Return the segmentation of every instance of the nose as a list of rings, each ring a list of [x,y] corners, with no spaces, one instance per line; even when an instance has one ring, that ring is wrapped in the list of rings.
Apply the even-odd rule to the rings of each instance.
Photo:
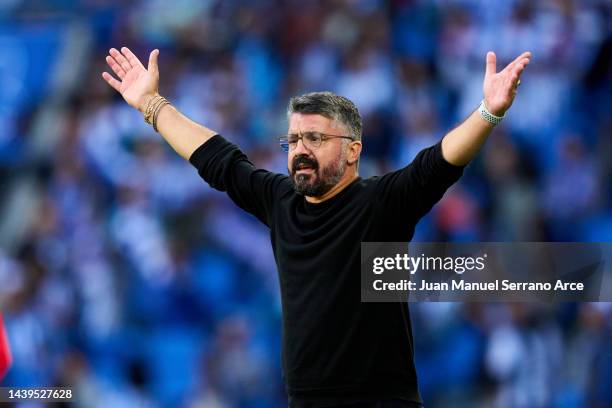
[[[289,168],[292,168],[294,162],[297,157],[303,156],[308,157],[312,157],[312,153],[311,152],[304,144],[303,139],[299,138],[297,142],[296,147],[292,150],[290,151],[289,156]]]
[[[302,154],[305,155],[309,155],[310,151],[305,145],[304,142],[303,138],[299,138],[297,142],[295,149],[293,151],[294,155],[297,156]]]

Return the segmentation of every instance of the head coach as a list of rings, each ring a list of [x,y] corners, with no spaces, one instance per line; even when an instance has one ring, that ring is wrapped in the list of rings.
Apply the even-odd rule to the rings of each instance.
[[[290,407],[422,407],[413,358],[412,333],[407,303],[361,303],[360,298],[360,242],[365,241],[410,241],[417,223],[461,176],[464,168],[477,153],[494,127],[512,104],[520,82],[519,78],[532,56],[529,52],[523,53],[501,71],[496,71],[496,56],[492,51],[487,54],[483,90],[484,97],[478,108],[462,123],[434,145],[422,150],[406,167],[379,177],[363,179],[357,173],[362,144],[362,123],[358,110],[350,100],[326,91],[291,98],[288,109],[289,132],[280,138],[280,145],[287,152],[288,176],[256,168],[239,148],[215,132],[185,117],[158,93],[158,50],[151,51],[147,69],[130,50],[125,48],[110,50],[106,60],[116,77],[104,72],[101,76],[161,134],[177,153],[196,167],[201,177],[214,188],[226,192],[239,207],[252,214],[268,227],[280,281],[283,316],[283,367]]]

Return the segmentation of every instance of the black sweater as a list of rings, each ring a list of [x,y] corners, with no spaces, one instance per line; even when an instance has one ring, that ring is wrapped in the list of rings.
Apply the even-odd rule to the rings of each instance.
[[[358,178],[333,198],[318,204],[308,203],[303,196],[295,192],[288,176],[256,168],[237,146],[217,134],[196,150],[190,159],[202,178],[214,188],[226,192],[239,207],[252,214],[270,228],[272,244],[280,281],[283,316],[283,370],[288,393],[292,398],[307,401],[365,400],[398,397],[420,402],[413,356],[413,339],[407,303],[361,303],[360,298],[360,241],[405,242],[411,241],[416,224],[460,177],[464,167],[449,164],[441,155],[441,141],[419,153],[410,165],[382,176],[365,179]]]

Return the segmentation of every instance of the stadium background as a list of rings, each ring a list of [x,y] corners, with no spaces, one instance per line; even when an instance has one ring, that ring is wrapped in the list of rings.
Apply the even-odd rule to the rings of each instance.
[[[495,50],[500,65],[527,49],[534,53],[514,105],[462,179],[418,226],[415,241],[610,241],[612,234],[612,2],[604,0],[482,1],[211,1],[185,0],[167,1],[13,0],[0,3],[0,294],[15,361],[2,386],[70,385],[91,406],[273,407],[286,405],[280,370],[280,310],[277,277],[266,229],[200,180],[192,167],[180,159],[100,77],[109,47],[129,46],[144,61],[152,48],[160,48],[161,92],[185,113],[240,145],[257,165],[285,173],[286,159],[274,139],[286,130],[285,107],[290,96],[312,90],[332,90],[354,100],[365,118],[361,176],[380,174],[407,164],[420,149],[434,143],[478,105],[481,98],[485,52]],[[552,407],[612,406],[612,308],[610,304],[429,304],[412,305],[417,364],[422,392],[428,407],[467,406]]]

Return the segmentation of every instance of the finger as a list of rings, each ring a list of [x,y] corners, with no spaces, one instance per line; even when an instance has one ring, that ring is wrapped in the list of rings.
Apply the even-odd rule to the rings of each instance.
[[[520,62],[513,68],[513,70],[512,74],[518,76],[516,77],[520,77],[520,76],[525,69],[529,62],[528,60],[524,60]]]
[[[531,57],[531,52],[528,51],[523,53],[510,63],[509,63],[505,69],[506,70],[511,70],[519,63],[524,60],[525,60],[529,61]]]
[[[148,69],[150,72],[154,74],[158,74],[158,61],[159,51],[158,49],[154,49],[150,54],[149,58]]]
[[[518,87],[517,85],[518,81],[518,78],[512,77],[508,85],[508,88],[512,91],[516,91]]]
[[[518,87],[517,84],[519,81],[521,75],[529,62],[529,58],[525,58],[521,61],[515,61],[504,69],[500,74],[503,74],[506,79],[506,83],[508,88],[513,90]]]
[[[120,87],[121,83],[116,79],[106,72],[103,72],[102,75],[103,79],[112,87],[118,92],[120,92]]]
[[[524,52],[516,58],[515,57],[515,61],[520,60],[524,58],[530,59],[532,55],[530,51],[525,51],[527,52]]]
[[[144,67],[138,58],[126,47],[122,47],[121,50],[122,54],[126,57],[129,62],[133,67],[140,66],[140,67],[145,68]]]
[[[531,57],[531,52],[527,52],[529,51],[525,52],[520,55],[513,60],[509,65],[514,65],[519,62],[525,59],[529,60]]]
[[[116,61],[112,56],[106,56],[106,61],[116,75],[121,79],[125,78],[126,73],[124,70]]]
[[[520,70],[520,71],[524,70],[527,65],[529,64],[530,60],[526,58],[523,59],[515,63],[512,68],[513,71]]]
[[[490,51],[489,51],[486,56],[486,67],[485,76],[488,76],[496,73],[496,56],[494,52]]]
[[[115,60],[124,70],[125,72],[129,72],[131,70],[132,66],[129,62],[119,51],[114,48],[110,48],[110,54]]]

